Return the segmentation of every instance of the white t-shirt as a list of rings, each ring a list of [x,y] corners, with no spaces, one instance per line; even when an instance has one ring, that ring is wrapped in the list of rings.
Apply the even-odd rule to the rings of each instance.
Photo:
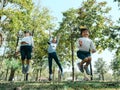
[[[84,37],[82,37],[78,39],[77,44],[79,50],[81,51],[85,51],[89,52],[91,50],[96,50],[92,40],[88,38]],[[80,45],[79,42],[83,43]]]
[[[25,36],[27,37],[23,37],[21,41],[21,42],[25,42],[29,45],[32,45],[34,47],[33,37],[31,36]]]

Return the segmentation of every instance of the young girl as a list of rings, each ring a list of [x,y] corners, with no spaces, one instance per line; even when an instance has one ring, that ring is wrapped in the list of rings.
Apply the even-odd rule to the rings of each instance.
[[[49,70],[49,80],[52,80],[52,59],[54,59],[57,64],[58,65],[60,70],[61,70],[61,76],[63,74],[63,70],[59,61],[58,56],[57,58],[56,48],[58,44],[60,36],[56,39],[55,36],[53,39],[50,35],[50,39],[48,43],[49,44],[48,51],[48,56]]]
[[[32,49],[34,46],[33,38],[30,33],[29,31],[24,31],[24,36],[21,41],[20,44],[20,51],[22,63],[22,72],[23,74],[28,73],[29,69],[29,66],[31,58]],[[25,64],[25,58],[26,60],[26,67]]]
[[[81,29],[81,35],[82,37],[78,39],[77,44],[78,42],[78,48],[79,50],[77,52],[78,59],[79,57],[82,61],[81,62],[77,64],[79,68],[79,69],[83,74],[85,68],[86,73],[89,75],[90,75],[90,70],[89,72],[88,65],[90,64],[91,60],[91,56],[90,52],[94,53],[95,51],[96,53],[96,50],[92,40],[89,38],[89,33],[88,29],[84,28],[85,29]],[[86,63],[85,65],[83,64]]]

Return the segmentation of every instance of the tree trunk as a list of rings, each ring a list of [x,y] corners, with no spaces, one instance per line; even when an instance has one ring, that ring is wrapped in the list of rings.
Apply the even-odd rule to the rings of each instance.
[[[71,54],[72,64],[72,81],[74,81],[74,48],[73,37],[73,33],[71,29],[71,50],[72,56]]]
[[[37,69],[37,72],[35,81],[39,81],[37,80],[42,78],[39,78],[39,69]]]
[[[15,71],[17,69],[11,68],[10,76],[9,77],[9,81],[12,81],[14,77]]]
[[[104,73],[100,74],[102,75],[102,79],[104,82]]]
[[[7,80],[8,74],[9,69],[7,67],[6,73],[5,80]]]
[[[92,68],[92,63],[90,61],[90,68],[91,76],[91,80],[93,80],[93,74],[92,71],[93,73]]]
[[[53,82],[55,79],[55,65],[53,68]]]
[[[59,69],[58,71],[58,82],[62,81],[61,80],[61,74]]]
[[[42,67],[40,70],[40,80],[42,76]]]
[[[101,80],[101,75],[99,73],[99,80]]]
[[[2,77],[4,73],[3,70],[0,74],[0,79],[4,79]]]

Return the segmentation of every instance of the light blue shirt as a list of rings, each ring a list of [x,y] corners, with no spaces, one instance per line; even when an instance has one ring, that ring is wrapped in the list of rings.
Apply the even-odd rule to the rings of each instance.
[[[52,53],[57,51],[56,50],[59,40],[59,39],[58,37],[56,43],[53,43],[52,41],[52,37],[50,37],[48,50],[48,53]]]

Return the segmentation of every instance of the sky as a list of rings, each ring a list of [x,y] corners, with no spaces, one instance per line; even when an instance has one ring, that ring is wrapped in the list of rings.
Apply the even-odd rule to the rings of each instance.
[[[70,8],[79,8],[81,6],[81,2],[85,0],[41,0],[40,4],[45,7],[46,7],[50,10],[50,14],[58,19],[56,19],[56,23],[58,26],[60,21],[61,22],[63,17],[62,14],[62,12],[64,12]],[[112,20],[116,23],[116,19],[117,20],[119,19],[119,15],[120,11],[118,5],[118,3],[116,2],[113,1],[115,0],[97,0],[98,2],[105,1],[109,4],[106,5],[113,8],[112,9],[109,14],[108,16],[110,16]],[[111,52],[106,49],[105,51],[102,52],[104,53],[98,54],[98,52],[94,54],[92,54],[92,59],[93,57],[92,61],[94,67],[94,62],[99,58],[103,58],[103,61],[104,59],[107,63],[109,65],[114,56],[114,52]]]
[[[51,15],[55,16],[57,19],[56,21],[57,23],[62,21],[62,16],[63,18],[62,13],[63,12],[69,9],[70,8],[79,8],[81,6],[81,2],[86,0],[41,0],[41,2],[40,2],[42,6],[43,6],[47,7],[50,11]],[[103,1],[107,1],[108,4],[107,5],[113,8],[112,9],[110,12],[110,16],[111,15],[113,20],[116,21],[118,18],[120,11],[118,11],[118,3],[117,2],[113,2],[113,0],[96,0],[99,2]]]

